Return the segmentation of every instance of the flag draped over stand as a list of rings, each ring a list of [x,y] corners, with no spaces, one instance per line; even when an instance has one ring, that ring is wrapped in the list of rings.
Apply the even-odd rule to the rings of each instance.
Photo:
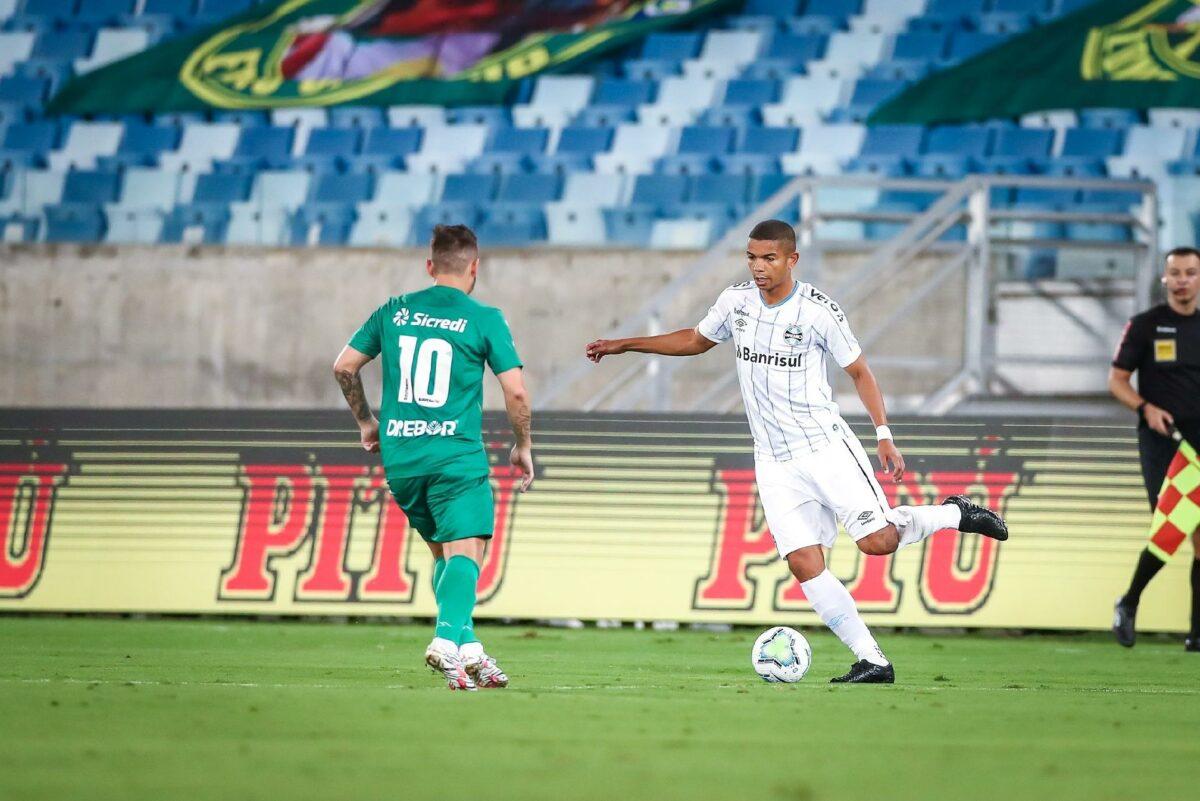
[[[407,104],[466,105],[511,102],[521,81],[533,75],[566,70],[635,43],[653,31],[696,24],[707,16],[734,8],[742,0],[278,0],[258,5],[210,29],[171,40],[68,82],[47,107],[51,114],[110,114],[328,106],[343,104],[382,106]]]
[[[877,107],[868,120],[870,124],[916,123],[921,124],[957,123],[1018,116],[1047,109],[1200,107],[1200,4],[1192,0],[1098,0],[1072,13],[1014,37],[951,68],[934,73]]]
[[[1185,440],[1181,440],[1178,451],[1171,463],[1161,488],[1151,524],[1149,550],[1164,561],[1168,561],[1192,532],[1200,526],[1200,458],[1193,446]]]

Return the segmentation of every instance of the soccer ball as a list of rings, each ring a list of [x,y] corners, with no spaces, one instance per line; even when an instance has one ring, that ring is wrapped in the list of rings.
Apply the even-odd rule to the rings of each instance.
[[[752,651],[752,664],[755,671],[761,678],[768,682],[794,683],[800,681],[806,674],[811,664],[812,653],[808,642],[800,632],[787,627],[774,627],[762,633],[755,642]]]

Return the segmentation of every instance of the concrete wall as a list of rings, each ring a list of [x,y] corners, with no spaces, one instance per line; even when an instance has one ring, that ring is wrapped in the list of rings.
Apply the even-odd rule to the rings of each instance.
[[[0,406],[175,407],[251,407],[302,408],[335,406],[343,401],[329,371],[334,358],[353,331],[387,296],[427,286],[423,251],[75,246],[0,247]],[[505,310],[524,358],[533,390],[569,360],[582,359],[583,347],[687,264],[694,254],[629,252],[507,252],[486,253],[475,297]],[[377,371],[367,378],[368,389],[377,396]],[[488,406],[499,399],[488,381]],[[743,268],[734,262],[731,276]]]
[[[0,406],[291,408],[337,407],[343,402],[329,371],[334,357],[357,326],[386,296],[427,286],[423,251],[76,246],[0,247]],[[584,344],[640,310],[648,297],[687,268],[697,254],[632,251],[499,251],[485,254],[476,298],[505,309],[526,364],[533,397],[568,366],[581,363]],[[1107,359],[1132,306],[1130,287],[1087,288],[1064,282],[1034,290],[1022,283],[1000,293],[997,321],[1002,376],[1023,393],[1103,393]],[[897,321],[890,312],[935,275],[939,260],[917,262],[904,274],[875,273],[868,298],[847,312],[897,410],[920,411],[903,405],[903,398],[923,396],[954,374],[963,359],[964,306],[961,274],[936,281],[936,290]],[[730,377],[729,352],[722,348],[688,361],[671,360],[671,406],[686,410],[718,381]],[[728,270],[688,285],[663,313],[663,331],[693,325],[722,288],[745,275],[740,258],[731,253]],[[629,357],[607,361],[556,406],[574,409],[635,361]],[[862,255],[828,256],[814,282],[831,293],[857,273]],[[703,411],[739,409],[736,384],[729,384]],[[1021,358],[1036,354],[1069,356],[1075,363],[1051,365]],[[365,379],[372,398],[378,395],[378,371],[371,369]],[[487,381],[486,405],[500,405],[494,382]],[[845,381],[840,398],[849,410],[857,407]]]

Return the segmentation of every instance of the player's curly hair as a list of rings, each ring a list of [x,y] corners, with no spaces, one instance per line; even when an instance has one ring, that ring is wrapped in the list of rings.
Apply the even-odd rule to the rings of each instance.
[[[434,227],[431,240],[431,259],[434,265],[435,271],[442,272],[463,273],[478,254],[478,244],[476,234],[467,225],[445,225],[439,224]]]
[[[789,251],[796,251],[796,236],[794,228],[786,222],[775,219],[760,222],[754,226],[749,235],[750,240],[769,241],[776,242]]]

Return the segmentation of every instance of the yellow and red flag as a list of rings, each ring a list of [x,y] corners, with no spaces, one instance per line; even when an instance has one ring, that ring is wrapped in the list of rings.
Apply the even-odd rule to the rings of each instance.
[[[1190,443],[1181,439],[1178,451],[1171,463],[1161,488],[1151,524],[1149,550],[1164,561],[1168,561],[1190,534],[1200,526],[1200,458]]]

